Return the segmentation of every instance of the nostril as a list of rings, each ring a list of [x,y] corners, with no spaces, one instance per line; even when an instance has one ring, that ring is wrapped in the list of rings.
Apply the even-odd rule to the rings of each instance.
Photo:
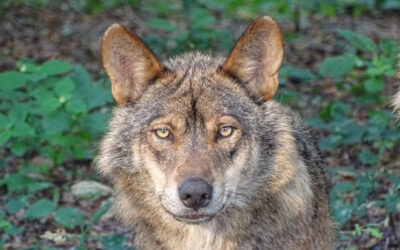
[[[209,204],[212,197],[212,188],[205,180],[198,178],[191,178],[183,182],[184,183],[179,186],[178,191],[180,199],[185,206],[196,210],[201,207],[205,207]]]
[[[202,194],[201,196],[201,200],[202,199],[204,200],[209,199],[209,195],[207,194]]]
[[[192,197],[191,196],[190,194],[183,194],[182,197],[183,200],[186,200]]]

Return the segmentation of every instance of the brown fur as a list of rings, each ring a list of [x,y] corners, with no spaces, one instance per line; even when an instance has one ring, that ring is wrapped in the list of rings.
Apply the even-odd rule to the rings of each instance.
[[[142,42],[119,25],[114,25],[107,31],[103,41],[103,60],[107,72],[112,80],[113,89],[122,90],[112,93],[120,106],[115,108],[108,132],[102,142],[97,166],[103,174],[112,178],[117,196],[116,206],[119,216],[124,223],[134,228],[136,233],[135,242],[138,249],[328,249],[332,247],[333,229],[329,208],[323,164],[308,129],[297,115],[284,106],[272,100],[277,87],[278,71],[283,55],[282,37],[276,23],[266,16],[254,22],[241,38],[227,59],[198,53],[190,53],[159,63]],[[200,177],[213,185],[213,198],[208,206],[195,210],[185,207],[177,197],[177,189],[182,182],[193,177]],[[222,137],[217,133],[222,126],[231,126],[234,132],[229,137]],[[155,131],[161,127],[171,132],[171,136],[163,139],[156,136]]]

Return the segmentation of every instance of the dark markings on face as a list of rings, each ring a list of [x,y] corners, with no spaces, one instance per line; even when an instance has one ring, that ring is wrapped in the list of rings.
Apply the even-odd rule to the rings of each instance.
[[[188,76],[189,69],[187,69],[180,80],[171,87],[169,89],[167,92],[169,96],[171,96],[177,92],[185,82],[187,80]],[[175,72],[174,74],[176,74]]]
[[[236,144],[233,149],[229,152],[229,157],[232,161],[233,159],[233,158],[237,152],[238,150],[238,146],[240,145]]]

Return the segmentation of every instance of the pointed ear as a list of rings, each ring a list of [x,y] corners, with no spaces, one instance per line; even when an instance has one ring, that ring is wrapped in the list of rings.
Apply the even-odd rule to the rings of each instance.
[[[112,94],[117,103],[121,105],[133,101],[140,96],[147,87],[150,81],[159,75],[163,71],[163,67],[153,54],[138,37],[119,24],[114,24],[107,29],[102,40],[101,48],[103,65],[111,81],[112,87]]]
[[[222,70],[236,78],[242,83],[252,96],[267,100],[272,99],[278,87],[278,71],[282,61],[283,53],[283,41],[279,26],[269,17],[265,16],[259,18],[252,23],[236,44],[222,66]]]

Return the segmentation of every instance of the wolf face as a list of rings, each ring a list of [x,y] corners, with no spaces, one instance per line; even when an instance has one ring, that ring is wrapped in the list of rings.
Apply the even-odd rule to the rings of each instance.
[[[136,231],[135,240],[138,248],[159,249],[329,249],[331,245],[332,229],[324,174],[318,152],[306,127],[298,116],[282,105],[272,100],[278,85],[278,72],[283,56],[282,36],[276,23],[268,17],[261,17],[252,24],[239,40],[227,58],[192,52],[160,63],[140,39],[120,25],[113,25],[106,31],[102,44],[103,63],[112,84],[112,94],[119,105],[114,110],[108,131],[101,144],[97,165],[100,171],[114,181],[119,218]]]
[[[109,135],[103,144],[103,152],[120,148],[121,152],[100,157],[101,171],[110,172],[119,167],[131,174],[143,172],[150,176],[153,189],[151,195],[158,199],[164,210],[178,220],[191,223],[197,223],[210,220],[225,206],[235,194],[242,179],[255,170],[249,166],[257,165],[261,146],[266,150],[272,150],[269,145],[260,145],[261,138],[265,132],[259,130],[273,125],[262,124],[265,119],[258,103],[273,96],[277,86],[277,73],[282,57],[282,38],[276,24],[270,18],[261,18],[249,28],[226,60],[196,53],[190,53],[168,61],[163,64],[159,63],[141,41],[121,26],[115,24],[107,31],[103,41],[103,62],[112,82],[113,96],[120,105],[115,112]],[[114,148],[115,140],[122,135],[124,145]],[[273,133],[270,136],[266,141],[273,141]]]

